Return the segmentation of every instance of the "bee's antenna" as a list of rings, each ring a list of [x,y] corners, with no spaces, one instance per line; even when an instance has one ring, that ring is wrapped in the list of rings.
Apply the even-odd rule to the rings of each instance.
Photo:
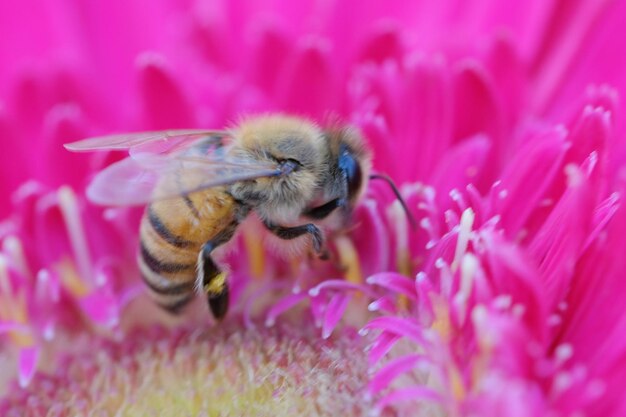
[[[413,215],[411,214],[405,201],[401,195],[397,187],[391,178],[386,175],[382,174],[370,174],[370,180],[384,180],[390,187],[394,193],[396,197],[402,206],[403,209],[412,228],[414,229],[417,227],[417,223]]]

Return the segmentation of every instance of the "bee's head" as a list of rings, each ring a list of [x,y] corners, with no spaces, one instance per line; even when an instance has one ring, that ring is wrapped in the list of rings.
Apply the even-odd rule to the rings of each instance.
[[[277,164],[284,173],[281,175],[243,182],[233,186],[231,192],[235,197],[252,203],[262,216],[288,221],[297,218],[300,213],[314,197],[318,190],[320,176],[324,176],[327,149],[323,132],[315,125],[303,119],[280,115],[274,115],[250,119],[241,123],[234,134],[238,156],[263,163]]]
[[[327,180],[327,187],[333,187],[333,194],[337,196],[341,201],[341,205],[349,211],[356,205],[367,185],[369,174],[371,167],[371,155],[365,146],[359,133],[354,129],[347,127],[328,130],[326,134],[329,143],[330,155],[330,159],[329,163],[331,168],[329,174],[333,177]]]

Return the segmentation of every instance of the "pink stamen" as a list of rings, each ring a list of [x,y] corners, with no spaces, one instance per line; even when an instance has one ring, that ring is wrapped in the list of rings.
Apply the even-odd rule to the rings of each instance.
[[[414,281],[401,274],[390,272],[383,272],[371,276],[367,278],[366,282],[371,285],[377,285],[387,289],[406,296],[412,300],[418,300],[415,291]]]
[[[12,260],[13,264],[17,269],[19,273],[30,280],[32,280],[33,276],[31,271],[28,265],[23,249],[22,243],[18,237],[14,236],[7,236],[4,240],[2,249],[9,257]]]
[[[323,321],[322,332],[322,337],[326,340],[332,333],[332,332],[343,315],[347,307],[351,297],[343,294],[344,293],[338,293],[333,296],[327,306]]]
[[[379,362],[393,347],[402,337],[398,335],[390,332],[383,331],[377,336],[375,340],[371,346],[368,359],[370,366],[372,366]]]
[[[362,284],[358,284],[337,279],[330,279],[332,280],[327,280],[312,288],[308,292],[309,296],[315,297],[319,295],[322,290],[331,290],[354,291],[359,291],[368,294],[372,294],[371,288],[370,290],[368,286]]]
[[[369,392],[373,395],[388,387],[394,379],[403,374],[411,371],[419,361],[425,360],[424,355],[416,354],[409,354],[394,359],[390,361],[380,370],[376,374],[371,380],[368,386]]]
[[[396,314],[398,311],[395,300],[388,296],[384,296],[372,302],[368,306],[368,310],[373,312],[378,311],[385,312],[389,314]]]
[[[367,334],[370,330],[375,329],[381,330],[405,337],[421,345],[427,344],[426,338],[423,335],[423,329],[418,325],[408,319],[397,317],[380,317],[373,319],[369,322],[361,329],[360,333]]]
[[[59,189],[58,194],[59,207],[60,207],[70,240],[76,263],[80,272],[82,280],[93,284],[92,269],[92,262],[89,252],[89,248],[81,216],[75,194],[69,187],[64,186]]]
[[[306,293],[300,293],[298,294],[290,294],[274,304],[272,308],[268,312],[266,316],[265,324],[268,328],[274,325],[278,316],[286,311],[290,309],[308,297]]]
[[[416,401],[418,402],[427,401],[438,403],[443,403],[444,399],[441,394],[429,388],[419,386],[412,387],[396,390],[387,395],[377,402],[376,411],[379,413],[387,407],[391,405],[403,402]]]

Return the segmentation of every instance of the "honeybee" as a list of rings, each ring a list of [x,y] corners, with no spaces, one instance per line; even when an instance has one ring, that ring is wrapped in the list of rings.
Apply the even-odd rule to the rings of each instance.
[[[228,280],[225,271],[213,260],[213,251],[231,239],[239,226],[253,210],[267,229],[281,239],[290,240],[307,237],[314,252],[322,258],[326,253],[324,233],[318,224],[337,212],[339,226],[347,222],[370,178],[371,154],[357,130],[346,126],[334,126],[324,129],[303,118],[277,114],[251,117],[231,128],[217,131],[205,130],[177,130],[116,135],[89,139],[65,145],[70,151],[115,150],[128,150],[129,156],[98,173],[87,189],[87,197],[95,203],[106,205],[132,205],[147,204],[140,225],[140,243],[138,264],[145,282],[157,304],[171,313],[179,313],[192,299],[196,291],[204,294],[214,318],[221,320],[227,313],[229,298]]]

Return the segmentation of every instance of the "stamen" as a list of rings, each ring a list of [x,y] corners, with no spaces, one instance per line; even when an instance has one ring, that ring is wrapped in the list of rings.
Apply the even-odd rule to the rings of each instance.
[[[360,265],[359,255],[351,240],[345,236],[338,236],[335,240],[335,242],[339,255],[341,265],[346,268],[345,277],[348,282],[355,284],[359,284],[363,283],[363,277]]]
[[[388,207],[386,213],[391,225],[394,229],[394,234],[396,238],[396,267],[400,273],[406,276],[412,276],[412,269],[410,255],[408,245],[408,222],[402,206],[399,201],[396,200]]]
[[[30,333],[30,330],[19,325],[24,325],[28,323],[28,314],[25,294],[23,290],[14,288],[11,284],[8,269],[8,262],[4,256],[0,254],[0,319],[17,324],[18,326],[8,331],[9,336],[14,343],[19,347],[26,347],[31,346],[35,343],[33,337]]]
[[[259,279],[263,277],[265,269],[265,255],[260,234],[256,233],[256,230],[246,229],[243,234],[244,243],[248,257],[250,276],[256,279]]]
[[[5,256],[2,254],[0,254],[0,294],[5,294],[9,296],[13,294],[13,290],[8,272],[8,263]]]
[[[454,302],[457,307],[458,318],[462,325],[465,321],[467,309],[467,301],[471,295],[474,277],[479,266],[479,263],[476,257],[468,253],[463,256],[461,267],[461,278],[459,290],[455,296]]]
[[[15,266],[19,271],[23,275],[27,278],[31,280],[33,276],[31,272],[25,257],[22,244],[20,239],[16,236],[7,236],[3,242],[3,251],[9,255],[13,262]]]
[[[449,193],[450,196],[453,201],[457,204],[461,211],[463,211],[467,209],[467,204],[461,193],[456,189],[452,189]]]
[[[462,213],[459,231],[458,234],[458,239],[453,262],[452,261],[451,268],[452,272],[455,272],[458,268],[462,258],[463,254],[466,252],[471,235],[471,232],[475,216],[473,211],[470,207]]]
[[[90,257],[88,244],[85,231],[81,219],[75,194],[69,187],[64,186],[59,189],[58,193],[59,205],[66,225],[75,259],[80,275],[80,279],[91,284],[92,277],[91,270],[92,263]]]
[[[55,268],[59,275],[64,288],[65,288],[78,298],[81,298],[89,294],[89,288],[85,282],[81,279],[76,270],[73,263],[69,259],[65,258],[56,264]]]

